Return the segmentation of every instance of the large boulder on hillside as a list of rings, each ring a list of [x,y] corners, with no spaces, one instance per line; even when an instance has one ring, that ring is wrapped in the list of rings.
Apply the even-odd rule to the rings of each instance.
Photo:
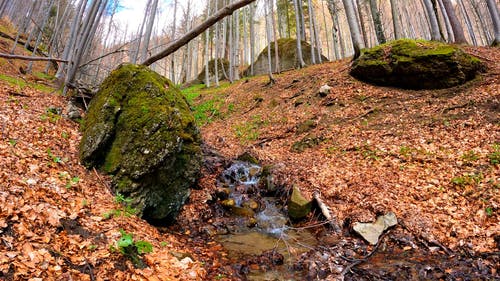
[[[465,53],[459,47],[439,42],[420,40],[402,39],[383,44],[370,49],[364,50],[361,56],[355,60],[349,74],[360,80],[378,85],[387,86],[392,86],[411,89],[435,89],[452,87],[461,84],[474,78],[476,74],[484,68],[480,60]]]
[[[216,71],[215,67],[215,63],[217,60],[217,66],[218,80],[221,81],[226,79],[226,76],[229,71],[229,61],[225,59],[220,58],[216,60],[214,59],[213,59],[208,62],[209,76],[210,83],[215,83],[215,75]],[[197,82],[205,84],[206,80],[206,65],[205,65],[202,70],[197,77]]]
[[[102,84],[99,91],[90,104],[89,110],[86,116],[82,139],[80,145],[80,160],[86,167],[97,167],[111,175],[114,190],[131,199],[131,205],[137,209],[140,216],[154,224],[167,224],[173,221],[190,193],[189,187],[199,178],[201,163],[200,135],[187,102],[178,89],[167,79],[143,66],[125,64],[114,70]]]
[[[298,68],[299,64],[297,53],[296,39],[284,38],[278,40],[279,62],[280,70],[283,71]],[[267,74],[269,71],[267,45],[261,52],[254,63],[254,71],[253,75],[258,75]],[[312,65],[311,52],[311,45],[305,41],[301,41],[301,45],[303,58],[305,65]],[[274,42],[271,42],[270,46],[271,50],[271,63],[273,71],[274,71],[276,63],[275,59]],[[248,76],[252,75],[250,67],[248,67],[243,73],[244,76]],[[318,61],[317,56],[318,52],[316,48],[313,48],[317,63]],[[321,54],[322,62],[326,62],[329,59],[322,55]]]

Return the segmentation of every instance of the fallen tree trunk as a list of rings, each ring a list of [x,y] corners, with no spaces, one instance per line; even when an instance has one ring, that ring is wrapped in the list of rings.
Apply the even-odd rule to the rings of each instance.
[[[231,15],[234,11],[247,5],[255,1],[256,0],[243,0],[230,4],[221,9],[211,16],[207,18],[204,22],[194,28],[180,38],[176,40],[167,46],[164,50],[157,54],[146,59],[142,64],[148,66],[161,59],[167,56],[176,51],[183,46],[188,43],[193,39],[220,20],[227,16]]]
[[[18,55],[13,55],[4,53],[0,53],[0,57],[2,58],[13,59],[23,60],[32,61],[42,61],[61,62],[68,62],[68,60],[58,59],[60,58],[41,57],[26,56]]]
[[[2,37],[11,40],[15,42],[16,40],[16,39],[8,34],[5,33],[0,31],[0,37]],[[56,70],[58,69],[57,60],[44,60],[47,61],[51,61],[53,66]],[[36,49],[33,46],[29,45],[25,48],[28,50],[32,52]],[[24,41],[19,39],[17,42],[18,45],[24,45],[27,43]],[[43,56],[47,56],[47,54],[46,54],[41,51],[37,49],[36,51],[39,55]],[[18,58],[11,58],[14,59],[20,59]]]

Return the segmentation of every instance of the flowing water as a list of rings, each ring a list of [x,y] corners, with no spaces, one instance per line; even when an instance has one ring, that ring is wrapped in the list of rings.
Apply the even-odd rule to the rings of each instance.
[[[261,194],[266,193],[259,189],[259,183],[262,173],[262,167],[245,162],[236,162],[222,173],[220,185],[228,190],[228,198],[222,202],[240,224],[228,234],[219,236],[218,240],[228,252],[230,257],[237,258],[248,258],[266,253],[277,253],[280,258],[276,258],[272,261],[277,269],[265,271],[259,270],[251,270],[247,275],[248,280],[301,280],[300,273],[294,272],[290,269],[291,264],[298,255],[307,251],[317,243],[315,237],[309,232],[305,230],[299,230],[291,227],[287,215],[282,211],[282,207],[277,199],[273,197],[262,197]]]

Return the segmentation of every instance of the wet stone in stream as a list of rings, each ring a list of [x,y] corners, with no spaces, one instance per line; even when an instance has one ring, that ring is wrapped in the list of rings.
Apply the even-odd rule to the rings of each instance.
[[[229,233],[215,236],[228,252],[230,258],[241,260],[247,260],[249,264],[258,265],[249,268],[245,275],[248,280],[301,280],[303,274],[292,270],[292,264],[300,254],[308,251],[317,244],[316,238],[308,231],[294,229],[288,225],[289,219],[282,210],[282,206],[277,198],[269,197],[265,188],[259,188],[263,168],[258,165],[239,161],[234,163],[220,175],[218,196],[220,203],[231,217],[231,226],[227,226]]]

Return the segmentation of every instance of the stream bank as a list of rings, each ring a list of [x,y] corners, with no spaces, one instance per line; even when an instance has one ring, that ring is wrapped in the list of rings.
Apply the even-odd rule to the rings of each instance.
[[[204,176],[199,182],[201,189],[193,190],[192,198],[179,218],[179,223],[168,230],[183,233],[186,238],[186,247],[192,251],[197,259],[203,262],[211,280],[438,280],[493,280],[498,277],[497,271],[491,271],[500,261],[498,253],[481,255],[473,252],[471,245],[464,245],[460,251],[452,251],[435,240],[415,234],[406,224],[404,219],[397,225],[384,232],[377,245],[371,245],[352,230],[353,221],[343,221],[341,233],[336,233],[332,227],[325,223],[319,210],[313,208],[313,212],[303,221],[292,223],[286,216],[286,198],[290,192],[290,186],[278,186],[273,195],[272,204],[269,204],[269,193],[259,194],[259,179],[262,171],[259,165],[224,158],[216,154],[206,157]],[[280,227],[269,227],[262,221],[252,222],[252,218],[257,218],[261,216],[275,216],[272,220],[281,221]],[[257,203],[259,207],[248,211],[234,210],[237,205],[249,207],[248,201]],[[280,176],[271,173],[267,180]],[[235,200],[235,205],[228,205],[227,200]],[[256,173],[248,172],[254,168]],[[198,200],[205,201],[201,205]]]

